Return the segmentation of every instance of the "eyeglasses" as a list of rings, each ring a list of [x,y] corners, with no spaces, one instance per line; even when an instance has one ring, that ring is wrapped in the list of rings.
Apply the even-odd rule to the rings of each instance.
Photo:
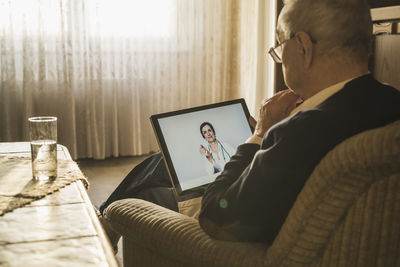
[[[292,39],[295,35],[293,34],[291,34],[289,39],[282,41],[284,42],[278,43],[275,47],[271,47],[268,52],[269,55],[271,56],[275,63],[282,63],[282,45],[286,42]]]
[[[271,47],[268,52],[269,55],[271,56],[275,63],[282,63],[282,45],[286,42],[294,38],[296,35],[292,33],[291,35],[290,33],[290,38],[282,42],[277,44],[275,47]],[[311,40],[312,43],[315,44],[318,42],[312,37],[313,36],[308,35]]]

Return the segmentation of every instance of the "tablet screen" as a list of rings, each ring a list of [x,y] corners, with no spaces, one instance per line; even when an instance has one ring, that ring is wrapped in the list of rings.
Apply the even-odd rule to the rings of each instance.
[[[224,166],[236,151],[237,147],[246,141],[252,134],[252,130],[248,122],[249,114],[247,107],[243,99],[230,101],[161,114],[153,115],[151,119],[162,153],[174,186],[178,194],[206,185],[214,181],[218,174],[223,170]]]

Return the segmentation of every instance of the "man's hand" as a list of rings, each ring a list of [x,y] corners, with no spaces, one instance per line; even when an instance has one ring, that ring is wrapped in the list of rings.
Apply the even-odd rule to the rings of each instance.
[[[260,108],[259,119],[256,125],[255,129],[254,134],[262,138],[267,131],[271,127],[275,124],[288,116],[292,110],[296,107],[296,103],[297,103],[301,100],[291,89],[287,89],[279,92],[270,98],[264,100]]]

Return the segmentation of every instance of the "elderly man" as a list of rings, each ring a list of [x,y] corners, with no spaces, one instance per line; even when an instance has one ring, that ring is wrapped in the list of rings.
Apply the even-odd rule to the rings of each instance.
[[[224,170],[206,190],[201,202],[200,224],[207,233],[216,238],[231,240],[263,242],[270,245],[274,240],[304,184],[319,161],[335,146],[347,138],[363,131],[381,126],[400,119],[400,92],[394,88],[380,83],[374,79],[368,71],[368,56],[370,48],[372,28],[369,7],[363,0],[287,0],[279,17],[277,31],[278,45],[269,51],[275,62],[282,63],[285,82],[290,89],[280,92],[263,102],[253,136],[238,148],[236,153],[225,166]],[[197,215],[200,208],[200,198],[184,201],[177,204],[177,200],[170,187],[169,178],[160,154],[155,154],[134,169],[101,207],[101,211],[115,200],[130,197],[142,198],[189,215]],[[115,233],[105,224],[106,229],[114,244],[118,241],[119,235]]]
[[[368,71],[368,57],[371,40],[372,26],[368,5],[363,0],[287,0],[278,20],[277,35],[278,45],[269,51],[275,62],[282,63],[285,82],[290,89],[281,92],[262,103],[259,119],[253,136],[244,144],[238,147],[237,152],[225,166],[224,170],[207,189],[203,197],[199,220],[203,229],[215,238],[231,240],[263,242],[270,245],[278,233],[297,196],[316,165],[328,151],[345,139],[363,131],[381,126],[400,119],[400,92],[394,88],[380,83],[374,79]],[[299,96],[304,102],[295,109]]]

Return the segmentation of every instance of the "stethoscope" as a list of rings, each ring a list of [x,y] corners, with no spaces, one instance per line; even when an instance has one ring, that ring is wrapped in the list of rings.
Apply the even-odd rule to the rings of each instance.
[[[223,158],[226,163],[226,160],[224,152],[225,152],[230,159],[231,156],[230,155],[219,140],[217,139],[218,144],[220,145]],[[208,144],[209,150],[212,154],[212,150],[210,144]],[[213,161],[215,161],[214,157],[212,156],[213,157]]]

